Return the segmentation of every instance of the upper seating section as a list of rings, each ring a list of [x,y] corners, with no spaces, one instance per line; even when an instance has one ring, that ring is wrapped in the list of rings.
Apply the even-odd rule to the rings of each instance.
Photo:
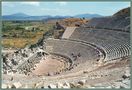
[[[83,26],[87,27],[91,27],[96,28],[106,29],[110,30],[108,29],[117,30],[123,31],[130,32],[130,8],[126,8],[118,12],[112,16],[98,18],[94,18],[90,20],[88,20],[90,21]]]

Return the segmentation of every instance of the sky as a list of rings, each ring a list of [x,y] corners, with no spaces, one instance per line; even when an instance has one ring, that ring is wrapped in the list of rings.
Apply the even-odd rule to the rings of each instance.
[[[18,13],[24,13],[28,15],[34,16],[49,15],[54,16],[58,15],[65,16],[69,15],[72,16],[79,14],[99,14],[104,16],[108,16],[112,15],[118,11],[122,9],[130,6],[130,2],[2,2],[2,15],[8,15]]]

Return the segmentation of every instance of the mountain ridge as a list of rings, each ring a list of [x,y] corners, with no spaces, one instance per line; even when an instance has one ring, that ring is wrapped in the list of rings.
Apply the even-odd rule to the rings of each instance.
[[[7,15],[3,15],[2,18],[4,20],[42,20],[50,18],[55,18],[62,19],[60,18],[64,19],[62,18],[68,18],[72,17],[77,18],[84,18],[82,17],[87,18],[89,18],[87,19],[97,17],[103,17],[101,15],[97,14],[80,14],[72,16],[64,16],[58,15],[54,16],[48,15],[34,16],[28,15],[24,13],[14,13],[16,14]]]

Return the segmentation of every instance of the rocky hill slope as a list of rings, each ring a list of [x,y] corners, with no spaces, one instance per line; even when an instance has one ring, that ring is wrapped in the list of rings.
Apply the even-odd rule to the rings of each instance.
[[[90,21],[83,26],[87,27],[92,27],[96,28],[109,29],[118,30],[130,32],[130,7],[123,9],[119,11],[112,16],[105,17],[99,18],[94,18],[90,20],[88,20]]]

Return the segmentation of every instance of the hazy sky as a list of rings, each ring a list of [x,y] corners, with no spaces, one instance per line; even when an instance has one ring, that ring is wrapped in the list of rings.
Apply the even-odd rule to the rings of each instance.
[[[66,16],[64,15],[69,15],[84,14],[88,14],[86,13],[93,14],[98,14],[106,16],[112,15],[113,14],[119,10],[123,8],[125,8],[129,6],[130,6],[130,2],[2,2],[2,15],[8,15],[16,13],[23,13],[34,16],[35,15],[39,16],[42,15],[53,15],[51,16],[59,15]]]

